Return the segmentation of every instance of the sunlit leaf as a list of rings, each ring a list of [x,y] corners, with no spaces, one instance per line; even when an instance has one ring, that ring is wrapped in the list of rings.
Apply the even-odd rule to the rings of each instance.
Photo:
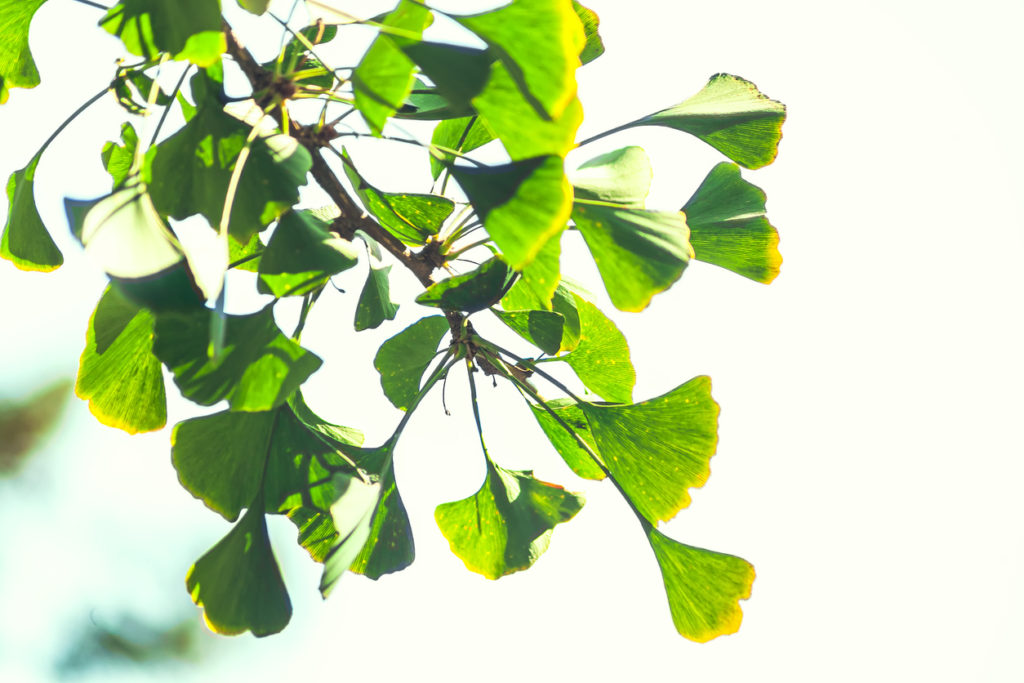
[[[531,262],[548,241],[564,228],[571,212],[571,188],[564,174],[562,159],[557,156],[545,156],[485,168],[453,166],[451,172],[473,205],[491,237],[500,249],[513,269],[521,270]]]
[[[296,83],[300,83],[304,86],[315,86],[330,89],[335,83],[336,79],[332,70],[321,62],[317,56],[307,47],[307,43],[316,46],[329,42],[337,36],[337,26],[323,23],[316,23],[298,30],[305,42],[294,35],[284,48],[279,65],[276,59],[262,65],[269,71],[283,71]]]
[[[355,559],[350,567],[350,571],[361,574],[375,580],[388,573],[399,571],[411,565],[415,556],[415,550],[410,522],[395,482],[393,470],[389,470],[388,476],[383,480],[383,492],[375,510],[368,539],[359,555]]]
[[[29,48],[29,29],[33,16],[46,0],[0,0],[0,35],[4,36],[0,44],[0,104],[5,103],[9,96],[9,90],[15,87],[32,88],[40,84],[40,77]]]
[[[375,328],[387,320],[393,320],[397,314],[399,305],[391,300],[389,274],[392,266],[383,264],[380,247],[373,239],[359,231],[360,237],[366,243],[369,265],[368,276],[357,303],[354,325],[356,331]]]
[[[540,310],[504,311],[492,309],[500,320],[522,337],[549,355],[556,355],[560,350],[565,317],[558,313]]]
[[[490,50],[451,44],[423,41],[404,44],[403,49],[435,86],[432,90],[441,101],[431,104],[422,99],[423,89],[419,80],[414,92],[419,91],[420,95],[413,94],[410,99],[419,104],[421,109],[432,110],[443,110],[446,115],[433,118],[469,117],[473,112],[472,99],[482,91],[489,77],[495,57]]]
[[[26,167],[13,173],[9,178],[6,188],[9,207],[8,215],[0,242],[0,256],[14,263],[19,269],[46,272],[53,271],[63,263],[63,257],[43,223],[35,203],[34,194],[34,175],[43,150],[39,150]]]
[[[232,266],[236,269],[251,272],[258,272],[263,252],[265,251],[265,247],[257,235],[253,235],[247,243],[243,244],[238,241],[233,236],[229,236],[229,260],[231,264],[238,263],[238,265]],[[240,263],[244,259],[249,259]]]
[[[584,163],[575,171],[569,174],[575,197],[619,204],[632,208],[643,208],[650,186],[653,175],[653,171],[647,153],[640,147],[630,146],[600,155]]]
[[[161,364],[152,352],[154,319],[150,312],[131,303],[113,285],[106,289],[90,319],[86,337],[86,346],[81,356],[75,391],[80,398],[88,400],[91,412],[101,423],[132,433],[155,431],[166,425],[166,398]]]
[[[710,392],[710,379],[704,376],[695,378],[663,395],[637,404],[625,405],[579,404],[589,424],[600,455],[612,476],[639,511],[652,523],[669,520],[690,502],[689,488],[702,486],[710,474],[709,461],[717,446],[717,422],[719,409]]]
[[[592,10],[581,5],[577,0],[572,0],[573,8],[583,25],[585,37],[585,44],[579,57],[582,64],[586,64],[601,56],[605,50],[604,44],[598,31],[600,22],[598,15]]]
[[[654,295],[667,289],[680,277],[692,256],[686,219],[683,213],[625,209],[589,203],[576,203],[572,213],[573,220],[585,239],[613,304],[623,311],[640,311],[645,309]]]
[[[325,557],[320,589],[324,598],[331,592],[344,572],[350,569],[362,552],[370,538],[374,516],[383,493],[380,482],[368,483],[358,477],[339,472],[326,484],[320,488],[330,488],[332,501],[330,508],[330,516],[338,535],[337,540]]]
[[[113,35],[120,37],[129,52],[152,60],[162,52],[170,53],[176,59],[186,59],[200,66],[205,67],[215,63],[226,49],[226,39],[222,31],[222,20],[219,0],[177,0],[171,3],[160,0],[121,0],[111,7],[100,21],[100,26]]]
[[[494,134],[480,121],[479,117],[464,117],[442,121],[436,126],[430,143],[442,157],[451,162],[455,161],[455,156],[444,150],[449,150],[464,153],[474,150],[494,140]],[[439,159],[432,155],[430,161],[432,177],[436,180],[445,166]]]
[[[580,319],[575,296],[563,285],[556,282],[551,295],[538,292],[539,287],[530,285],[526,275],[529,270],[542,263],[542,257],[548,248],[546,246],[539,256],[524,272],[522,276],[502,299],[501,304],[504,310],[550,310],[562,316],[563,320],[561,343],[559,351],[571,351],[577,347],[580,336]]]
[[[121,125],[121,139],[124,144],[120,145],[115,142],[109,142],[105,143],[101,153],[101,159],[104,166],[113,179],[113,189],[121,186],[127,178],[133,162],[135,152],[138,142],[138,136],[133,126],[126,122]]]
[[[272,294],[278,297],[304,294],[323,286],[331,276],[354,266],[358,260],[358,252],[352,243],[329,231],[326,224],[305,211],[290,211],[282,217],[260,259],[257,287],[259,292]]]
[[[579,65],[579,55],[585,44],[584,30],[579,18],[570,3],[559,0],[514,0],[509,4],[481,14],[453,17],[460,23],[482,38],[508,71],[525,97],[541,117],[558,118],[574,98],[576,90],[575,70]]]
[[[395,118],[417,120],[429,120],[433,121],[470,116],[473,112],[471,107],[454,108],[437,87],[428,84],[422,79],[416,76],[412,91],[403,105],[395,114]]]
[[[692,134],[720,151],[734,161],[747,168],[757,169],[774,161],[781,136],[781,128],[786,116],[786,106],[762,94],[753,83],[739,77],[727,74],[716,74],[700,92],[679,104],[638,120],[624,127],[647,125],[665,126]]]
[[[423,30],[432,23],[433,15],[428,8],[411,0],[401,0],[396,8],[382,19],[380,23],[396,32],[390,32],[385,29],[376,37],[352,75],[351,79],[355,96],[355,104],[375,134],[380,134],[386,121],[403,104],[413,86],[414,63],[402,50],[401,45],[419,40]]]
[[[221,85],[203,71],[192,79],[192,88],[197,100],[198,112],[182,129],[155,147],[143,170],[154,204],[160,212],[180,220],[199,213],[213,226],[219,225],[235,164],[252,128],[223,111],[217,95]],[[284,135],[255,138],[239,180],[229,220],[229,231],[243,244],[298,202],[298,188],[306,183],[306,175],[313,164],[309,152],[292,137]]]
[[[449,330],[448,321],[442,316],[430,316],[421,319],[386,341],[381,345],[374,360],[374,366],[380,374],[383,391],[391,403],[401,410],[408,410],[419,393],[421,380],[425,371],[435,357],[438,344]]]
[[[226,316],[226,334],[222,356],[215,361],[211,358],[209,350],[211,311],[202,310],[192,313],[165,313],[157,318],[154,352],[174,375],[175,382],[186,397],[201,405],[211,405],[226,398],[232,410],[249,411],[269,410],[283,403],[321,364],[321,360],[282,334],[274,320],[272,305],[256,314]]]
[[[467,568],[490,579],[495,579],[530,567],[546,551],[555,525],[571,520],[585,503],[582,495],[569,492],[558,486],[535,479],[530,471],[507,470],[488,461],[485,482],[475,494],[465,499],[439,505],[435,511],[435,519],[454,553],[465,563]]]
[[[438,307],[450,310],[458,310],[470,313],[485,309],[498,302],[511,285],[514,274],[505,263],[496,257],[487,260],[477,268],[467,273],[445,279],[430,286],[416,298],[416,302],[422,305]]]
[[[596,480],[604,479],[606,475],[601,467],[587,451],[581,447],[575,438],[565,430],[551,414],[540,405],[530,404],[531,410],[552,445],[568,466],[581,478]],[[559,416],[592,450],[596,455],[597,447],[583,412],[575,402],[569,399],[557,399],[547,402],[547,406]]]
[[[291,616],[291,603],[270,544],[262,506],[251,507],[235,527],[195,563],[186,576],[186,586],[195,604],[204,609],[204,619],[212,631],[232,636],[250,630],[257,638],[279,632],[288,624]]]
[[[782,259],[778,249],[778,233],[765,216],[765,194],[761,189],[743,180],[737,165],[724,162],[715,167],[683,208],[690,231],[690,240],[696,259],[717,265],[759,282],[770,283],[778,275]]]
[[[632,390],[635,383],[635,372],[630,359],[629,348],[625,338],[615,325],[592,303],[577,295],[573,295],[579,317],[579,340],[572,352],[558,358],[567,362],[586,387],[608,401],[628,403],[632,400]]]
[[[440,195],[395,193],[382,192],[370,184],[358,173],[346,152],[345,172],[356,193],[369,213],[373,215],[383,227],[406,244],[412,246],[422,246],[430,236],[437,234],[444,222],[454,209],[454,203],[449,199]]]
[[[673,621],[678,633],[695,642],[706,642],[718,636],[734,633],[739,629],[742,617],[739,601],[750,597],[755,574],[753,566],[741,558],[686,545],[668,538],[650,526],[647,533],[661,570]]]
[[[270,0],[238,0],[238,5],[252,14],[261,15],[265,13],[270,3]]]

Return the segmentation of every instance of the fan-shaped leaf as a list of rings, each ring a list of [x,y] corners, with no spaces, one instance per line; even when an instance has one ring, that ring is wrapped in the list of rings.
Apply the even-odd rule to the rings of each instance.
[[[449,329],[448,321],[442,316],[430,316],[421,319],[386,341],[381,345],[374,360],[374,366],[380,374],[382,389],[391,403],[401,410],[408,410],[419,393],[422,377],[430,363],[436,356],[436,349],[441,340]]]
[[[368,539],[359,555],[354,559],[349,571],[361,574],[375,580],[388,573],[399,571],[411,565],[415,556],[415,550],[410,522],[394,479],[393,470],[389,471],[383,482],[383,492],[375,510]]]
[[[619,204],[629,208],[643,208],[650,186],[653,175],[653,171],[647,154],[641,147],[631,146],[612,151],[598,156],[581,165],[577,170],[569,175],[575,197]]]
[[[389,277],[391,265],[385,266],[381,260],[382,255],[378,244],[368,236],[359,231],[361,237],[367,245],[369,268],[368,276],[357,303],[354,325],[356,331],[375,328],[382,324],[384,320],[393,320],[398,312],[399,304],[391,300]]]
[[[448,278],[430,286],[415,299],[421,305],[438,307],[449,310],[459,310],[470,313],[485,309],[498,302],[511,286],[514,274],[505,263],[495,257],[488,260],[469,273]]]
[[[5,103],[9,96],[9,90],[15,87],[32,88],[40,84],[40,77],[29,48],[29,31],[31,22],[36,12],[47,0],[0,0],[0,33],[4,38],[0,43],[0,104]]]
[[[586,387],[608,401],[628,403],[632,400],[632,390],[635,383],[635,371],[631,362],[628,345],[624,336],[613,323],[592,303],[577,295],[572,294],[579,320],[579,338],[574,350],[558,359],[566,361]]]
[[[604,44],[598,31],[600,22],[598,15],[592,10],[581,5],[577,0],[572,0],[573,8],[583,25],[585,38],[585,44],[579,57],[582,64],[586,64],[601,56],[605,50]]]
[[[561,347],[562,333],[564,325],[564,317],[558,313],[540,310],[504,311],[492,309],[500,320],[522,337],[549,355],[554,355],[558,353]]]
[[[559,423],[551,414],[540,405],[530,404],[532,412],[554,448],[570,468],[581,478],[596,480],[604,479],[606,475],[599,464],[594,459]],[[574,401],[567,399],[557,399],[547,402],[547,406],[558,415],[560,419],[573,429],[596,455],[597,447],[583,412]]]
[[[14,263],[19,269],[48,272],[53,271],[63,263],[63,257],[43,223],[35,203],[34,194],[34,175],[43,150],[39,150],[26,167],[13,173],[9,178],[6,189],[9,206],[8,214],[0,242],[0,256]]]
[[[445,165],[434,154],[435,150],[437,155],[451,163],[455,161],[455,156],[444,150],[452,150],[462,153],[468,152],[478,148],[495,139],[494,135],[481,121],[478,117],[474,116],[441,121],[436,127],[431,139],[432,151],[430,162],[432,176],[436,181]]]
[[[177,0],[171,3],[160,0],[121,0],[111,7],[100,21],[100,26],[110,33],[120,38],[129,52],[152,60],[163,52],[169,53],[176,59],[186,59],[200,66],[207,67],[217,62],[220,56],[226,49],[226,39],[222,31],[222,20],[219,0]]]
[[[282,217],[260,259],[257,291],[279,297],[304,294],[323,286],[331,276],[354,266],[358,260],[358,252],[352,243],[329,231],[327,225],[306,211],[291,211]]]

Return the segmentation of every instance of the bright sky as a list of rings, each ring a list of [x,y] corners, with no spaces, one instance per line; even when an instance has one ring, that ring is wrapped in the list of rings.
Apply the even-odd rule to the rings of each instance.
[[[514,394],[485,387],[482,398],[488,443],[496,460],[585,493],[589,503],[574,521],[555,530],[549,552],[530,570],[492,583],[466,571],[433,524],[433,507],[475,491],[483,472],[461,372],[449,380],[447,419],[435,394],[413,420],[399,450],[397,472],[416,537],[418,559],[410,569],[375,583],[350,575],[324,604],[315,593],[319,570],[294,543],[294,530],[282,519],[271,530],[296,610],[288,630],[270,639],[207,637],[207,656],[200,668],[153,673],[154,680],[259,680],[310,675],[349,679],[550,680],[567,675],[579,680],[1018,681],[1024,677],[1019,645],[1024,635],[1023,449],[1017,425],[1023,404],[1020,255],[1024,246],[1020,68],[1023,7],[1019,2],[929,3],[714,2],[710,3],[592,0],[608,52],[578,75],[587,117],[580,138],[676,103],[721,71],[744,76],[790,108],[777,163],[744,176],[767,191],[769,217],[782,234],[783,272],[769,288],[699,263],[641,316],[613,315],[629,339],[638,375],[636,398],[656,396],[698,374],[710,374],[723,415],[711,479],[666,531],[675,539],[749,558],[759,572],[740,633],[697,646],[673,630],[656,563],[636,522],[609,486],[576,479],[553,454]],[[48,681],[50,662],[89,614],[102,623],[127,608],[153,620],[195,611],[182,585],[187,568],[228,526],[180,488],[169,462],[168,431],[134,438],[98,425],[76,398],[57,432],[14,488],[1,482],[0,681]],[[0,262],[5,324],[0,340],[0,397],[25,393],[53,377],[74,375],[90,312],[104,284],[65,235],[61,196],[94,197],[108,189],[98,161],[102,142],[117,136],[116,105],[103,102],[74,125],[39,166],[37,196],[45,222],[59,235],[68,263],[50,276],[24,273]],[[33,46],[45,85],[34,91],[16,90],[0,113],[2,179],[25,164],[51,129],[107,81],[118,46],[88,29],[98,13],[68,0],[50,0],[33,23]],[[349,333],[354,296],[332,296],[319,305],[302,340],[327,361],[308,391],[313,405],[334,421],[362,428],[372,443],[388,434],[399,417],[381,396],[371,361],[377,344],[420,315],[411,303],[383,332]],[[669,131],[642,129],[610,137],[580,152],[575,162],[626,144],[642,144],[655,162],[654,208],[677,209],[721,157],[698,141]],[[426,168],[425,154],[398,144],[371,179],[398,184]],[[570,269],[602,291],[582,251],[570,248]],[[139,680],[130,672],[95,672],[95,680]],[[196,414],[176,401],[172,420]]]

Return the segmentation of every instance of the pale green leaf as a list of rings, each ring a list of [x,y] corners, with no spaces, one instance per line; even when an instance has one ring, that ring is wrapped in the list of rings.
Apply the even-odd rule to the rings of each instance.
[[[434,153],[450,162],[454,162],[456,157],[446,150],[453,150],[460,153],[465,153],[481,147],[495,139],[494,135],[481,121],[478,117],[474,116],[441,121],[436,127],[431,138],[432,154],[430,161],[432,177],[436,180],[445,166]]]
[[[0,42],[0,104],[5,103],[9,96],[9,90],[15,87],[32,88],[40,84],[40,77],[29,48],[29,31],[31,22],[36,12],[47,0],[0,0],[0,34],[3,38]]]
[[[630,357],[629,348],[625,338],[615,325],[592,303],[573,293],[574,304],[579,317],[579,339],[573,351],[558,358],[567,362],[586,387],[608,401],[628,403],[632,400],[632,390],[635,383],[635,373]]]
[[[170,2],[159,0],[121,0],[111,7],[100,21],[100,26],[113,35],[120,37],[128,52],[153,60],[162,52],[170,53],[175,59],[186,59],[202,67],[207,67],[217,62],[227,46],[223,31],[220,4],[219,0],[177,0]]]
[[[420,383],[424,373],[436,355],[437,347],[449,328],[447,320],[442,316],[430,316],[421,319],[386,341],[381,345],[374,360],[374,366],[380,374],[382,389],[391,403],[401,410],[409,410],[420,390]]]
[[[642,147],[630,146],[600,155],[582,164],[576,171],[569,174],[569,179],[574,189],[574,194],[577,199],[588,199],[619,204],[629,208],[643,208],[650,188],[653,172],[649,158]]]
[[[386,320],[394,320],[400,305],[391,300],[389,274],[392,266],[383,264],[379,244],[363,232],[358,230],[359,237],[366,243],[369,265],[368,276],[357,303],[354,325],[356,331],[376,328]]]
[[[115,189],[123,184],[129,175],[138,143],[138,136],[133,126],[126,122],[121,125],[121,139],[124,144],[120,145],[115,142],[109,142],[105,143],[101,153],[101,159],[104,166],[113,179],[113,188]]]
[[[588,451],[581,447],[575,438],[565,430],[553,416],[540,405],[530,403],[531,410],[552,445],[568,466],[581,478],[596,480],[604,479],[606,475],[600,465]],[[558,399],[547,402],[547,406],[564,422],[597,454],[597,447],[585,417],[578,404],[569,399]]]

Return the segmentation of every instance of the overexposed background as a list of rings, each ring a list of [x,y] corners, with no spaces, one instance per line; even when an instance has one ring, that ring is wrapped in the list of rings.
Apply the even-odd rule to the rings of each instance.
[[[513,392],[482,387],[483,417],[493,458],[586,493],[589,502],[575,520],[555,530],[550,549],[531,570],[493,583],[466,571],[435,527],[432,508],[475,491],[483,473],[462,373],[452,373],[446,419],[436,392],[414,418],[399,447],[397,471],[416,536],[417,560],[410,569],[376,582],[347,576],[326,603],[316,593],[319,570],[295,544],[293,527],[278,518],[270,528],[296,610],[289,628],[271,639],[201,637],[199,661],[140,669],[120,666],[76,671],[88,680],[266,680],[313,675],[328,680],[615,679],[847,681],[1018,681],[1023,679],[1024,455],[1018,428],[1023,380],[1020,259],[1024,246],[1020,67],[1024,61],[1020,2],[943,3],[866,1],[852,6],[790,1],[693,3],[592,0],[608,52],[578,73],[587,116],[580,138],[676,103],[721,71],[742,75],[790,108],[777,162],[745,177],[767,191],[769,217],[782,236],[783,272],[769,288],[698,262],[641,316],[611,313],[629,339],[638,376],[636,399],[655,396],[698,374],[710,374],[723,415],[711,479],[666,531],[676,539],[748,558],[759,572],[740,633],[698,646],[675,634],[653,556],[637,524],[610,486],[577,480],[554,455]],[[199,617],[182,584],[187,567],[229,528],[180,487],[169,463],[168,431],[133,438],[95,423],[84,403],[73,398],[61,425],[17,480],[0,481],[0,681],[50,681],[84,629],[117,623],[123,613],[155,625]],[[75,375],[89,315],[105,283],[66,236],[61,196],[95,197],[108,189],[98,150],[118,133],[112,99],[85,113],[42,159],[35,196],[68,261],[49,275],[23,273],[0,261],[0,397],[24,396],[54,378]],[[44,84],[34,91],[15,90],[0,111],[0,179],[24,165],[53,128],[111,77],[119,45],[92,28],[99,12],[67,0],[50,0],[33,23],[32,43]],[[371,360],[377,344],[422,314],[409,302],[396,323],[354,336],[350,323],[362,271],[349,276],[350,296],[325,295],[302,340],[326,360],[307,392],[315,408],[334,421],[365,429],[372,444],[387,436],[400,416],[381,395]],[[650,207],[677,209],[721,156],[688,135],[650,128],[619,134],[581,150],[574,162],[629,143],[645,146],[656,167]],[[359,146],[372,180],[391,190],[426,175],[426,154],[411,147]],[[584,252],[567,241],[568,270],[602,291]],[[197,414],[189,405],[173,400],[171,421]],[[388,3],[361,2],[352,11],[373,13]],[[482,8],[481,2],[447,3],[443,7]]]

